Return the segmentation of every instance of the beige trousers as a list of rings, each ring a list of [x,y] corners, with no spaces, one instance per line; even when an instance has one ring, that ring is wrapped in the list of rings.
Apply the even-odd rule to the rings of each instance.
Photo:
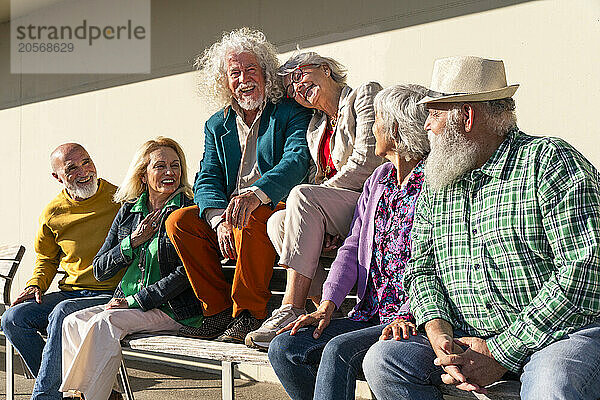
[[[153,333],[157,332],[176,333],[183,326],[158,309],[149,310],[145,312],[138,309],[115,309],[105,310],[104,306],[97,306],[81,310],[70,315],[63,321],[63,330],[62,343],[63,348],[62,369],[63,382],[59,390],[63,392],[73,390],[83,393],[87,400],[106,400],[110,395],[122,357],[120,340],[128,334],[135,333]]]
[[[319,265],[325,232],[334,235],[338,235],[345,239],[348,234],[353,215],[360,193],[351,190],[327,187],[317,185],[303,184],[293,188],[286,201],[286,209],[274,213],[267,222],[267,232],[271,241],[280,257],[279,263],[284,267],[293,269],[302,275],[313,280],[308,295],[310,297],[321,295],[322,286],[327,276],[326,272]]]

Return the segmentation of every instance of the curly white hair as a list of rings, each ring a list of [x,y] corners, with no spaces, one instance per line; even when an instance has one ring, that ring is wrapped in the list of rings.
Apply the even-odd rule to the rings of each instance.
[[[195,59],[194,65],[199,71],[199,92],[218,108],[224,107],[231,104],[233,96],[228,86],[226,70],[227,70],[227,57],[233,54],[235,55],[245,52],[249,52],[255,55],[265,75],[265,97],[275,104],[284,96],[283,84],[277,73],[280,64],[275,47],[269,42],[261,31],[251,29],[247,27],[243,27],[229,32],[224,32],[221,40],[215,43]]]

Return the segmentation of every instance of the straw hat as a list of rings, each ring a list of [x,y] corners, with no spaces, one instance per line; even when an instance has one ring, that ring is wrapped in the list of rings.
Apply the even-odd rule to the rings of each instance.
[[[434,65],[432,79],[428,95],[418,103],[421,104],[426,103],[449,102],[486,101],[512,97],[519,86],[518,84],[507,86],[504,64],[502,60],[492,60],[471,56],[461,56],[459,57],[450,57],[436,60]]]

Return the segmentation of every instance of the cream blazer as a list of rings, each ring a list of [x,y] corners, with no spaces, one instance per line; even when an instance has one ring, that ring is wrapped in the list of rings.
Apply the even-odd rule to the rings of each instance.
[[[318,161],[318,148],[325,131],[327,123],[327,116],[323,111],[315,110],[307,130],[307,140],[312,159],[314,163],[311,167],[310,182],[331,187],[348,189],[360,192],[365,181],[384,160],[375,155],[375,139],[372,128],[375,118],[375,114],[373,102],[375,95],[383,88],[378,82],[370,82],[359,86],[356,90],[346,85],[342,90],[338,106],[338,118],[336,127],[330,142],[331,157],[337,172],[332,178],[327,179]]]

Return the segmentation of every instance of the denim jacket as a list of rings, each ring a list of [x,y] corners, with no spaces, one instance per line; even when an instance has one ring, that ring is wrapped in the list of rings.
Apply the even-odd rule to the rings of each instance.
[[[157,308],[163,304],[167,304],[173,312],[176,320],[181,320],[202,314],[202,304],[196,297],[190,284],[183,265],[173,245],[167,236],[164,223],[167,217],[177,207],[169,207],[162,217],[158,233],[159,237],[158,251],[161,279],[155,283],[143,288],[134,296],[140,307],[144,311]],[[125,256],[121,250],[121,242],[134,231],[143,218],[141,213],[130,211],[135,203],[125,203],[120,209],[114,220],[104,243],[93,261],[93,269],[94,275],[98,281],[106,280],[112,277],[131,264],[132,260]],[[115,289],[114,297],[124,297],[120,284]],[[182,207],[193,205],[193,201],[182,195],[184,199]]]

